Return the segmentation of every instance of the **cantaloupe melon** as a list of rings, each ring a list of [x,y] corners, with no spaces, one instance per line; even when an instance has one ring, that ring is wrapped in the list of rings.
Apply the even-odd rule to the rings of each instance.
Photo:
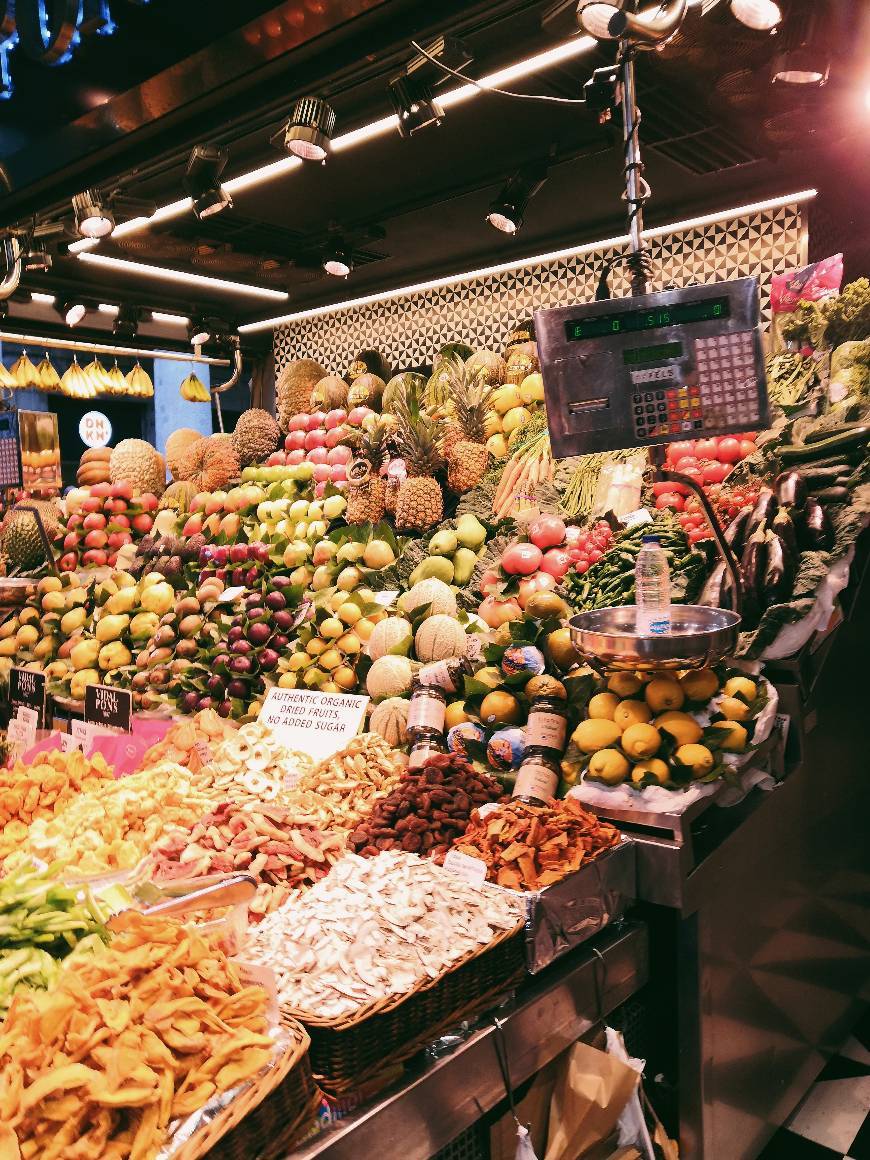
[[[374,661],[391,653],[396,655],[409,653],[413,639],[413,630],[411,624],[403,617],[391,616],[377,623],[372,632],[366,647],[367,655]]]
[[[465,655],[467,644],[466,634],[462,625],[452,615],[436,614],[425,619],[416,632],[414,643],[416,656],[419,661],[426,663]]]
[[[411,663],[406,657],[386,655],[380,658],[373,663],[368,673],[366,683],[367,693],[377,701],[403,696],[410,690],[414,671]]]
[[[395,697],[391,697],[375,706],[370,715],[369,728],[372,732],[377,733],[389,744],[395,747],[405,744],[407,740],[407,724],[409,701]]]
[[[402,602],[402,610],[409,613],[425,605],[430,605],[427,616],[442,614],[448,616],[456,616],[457,610],[457,601],[454,593],[448,585],[439,579],[433,577],[417,582],[405,595]]]

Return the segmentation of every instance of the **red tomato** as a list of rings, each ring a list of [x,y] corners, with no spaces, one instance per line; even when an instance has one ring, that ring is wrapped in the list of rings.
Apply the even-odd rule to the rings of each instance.
[[[601,558],[603,554],[601,551],[596,548],[590,550],[588,557],[590,564],[597,562]]]
[[[688,538],[690,544],[695,544],[700,540],[709,538],[711,537],[711,533],[708,529],[696,528],[689,531]]]
[[[661,494],[669,492],[673,490],[671,483],[664,481],[659,481],[652,484],[653,494],[657,496]]]
[[[700,459],[716,459],[718,450],[718,439],[714,438],[707,438],[705,439],[699,439],[695,444],[695,455]]]
[[[696,467],[683,469],[683,474],[700,484],[704,483],[702,470],[700,466]],[[686,493],[686,488],[682,485],[674,485],[673,491],[682,490]]]
[[[719,444],[718,457],[721,462],[730,464],[738,461],[741,457],[741,453],[740,444],[738,440],[732,437],[725,437],[720,440]]]
[[[569,553],[559,548],[554,547],[548,550],[544,555],[541,567],[542,571],[555,577],[560,582],[571,566],[572,560]]]
[[[698,460],[695,456],[689,455],[685,455],[676,461],[675,470],[686,473],[691,469],[700,467]]]
[[[666,458],[676,464],[683,456],[690,456],[694,454],[694,443],[690,440],[676,441],[668,445]]]
[[[567,553],[572,561],[576,562],[586,558],[585,552],[577,547],[572,547],[567,549]]]
[[[752,431],[742,433],[736,436],[741,441],[745,440],[750,441],[754,443],[756,441],[758,432]]]
[[[683,497],[676,492],[667,492],[657,497],[655,504],[656,509],[671,508],[680,512],[683,507]]]
[[[585,560],[582,560],[577,562],[574,566],[575,571],[582,575],[588,570],[589,566],[589,562]]]
[[[534,545],[529,543],[513,543],[502,553],[501,564],[504,571],[510,575],[519,574],[527,576],[535,572],[539,568],[542,558],[542,551]]]
[[[741,458],[745,458],[755,453],[756,448],[754,442],[748,439],[741,437],[739,442],[741,455]]]
[[[704,465],[702,469],[702,475],[705,483],[721,483],[727,475],[730,468],[726,463],[715,461]]]

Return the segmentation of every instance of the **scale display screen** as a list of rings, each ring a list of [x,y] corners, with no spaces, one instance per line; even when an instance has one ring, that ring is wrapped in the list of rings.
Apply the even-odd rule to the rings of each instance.
[[[568,341],[581,341],[608,336],[637,332],[684,324],[723,320],[730,316],[730,299],[726,296],[712,298],[708,297],[680,302],[651,309],[625,311],[603,315],[589,315],[580,319],[571,319],[565,323],[565,331]]]
[[[653,346],[627,349],[623,351],[623,361],[625,365],[636,365],[682,357],[684,352],[684,348],[682,342],[672,342]]]

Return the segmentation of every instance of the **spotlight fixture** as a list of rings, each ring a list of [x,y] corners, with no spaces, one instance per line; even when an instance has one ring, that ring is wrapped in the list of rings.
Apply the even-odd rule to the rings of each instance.
[[[111,235],[115,227],[115,221],[112,213],[105,203],[102,193],[97,189],[89,189],[72,197],[72,205],[77,233],[83,238],[98,239]]]
[[[22,256],[22,264],[24,272],[33,273],[45,273],[51,268],[52,260],[46,249],[45,244],[31,238],[24,245]]]
[[[779,4],[771,0],[729,0],[732,13],[737,20],[748,28],[759,31],[772,31],[782,22],[782,12]]]
[[[132,338],[137,332],[141,313],[137,307],[128,305],[121,305],[113,323],[112,331],[114,336]]]
[[[822,87],[827,81],[830,63],[829,29],[825,17],[825,8],[815,0],[792,0],[788,13],[788,19],[781,33],[781,47],[772,64],[772,79],[774,84],[784,84]]]
[[[189,340],[192,346],[201,346],[208,342],[212,336],[212,329],[208,321],[202,317],[194,317],[188,325],[188,334]]]
[[[19,285],[23,266],[20,241],[15,235],[6,235],[0,239],[0,300],[5,300],[15,293]]]
[[[334,109],[325,101],[317,97],[304,97],[296,101],[284,131],[284,148],[304,161],[323,162],[328,154],[331,139],[336,123],[336,115]]]
[[[86,305],[79,300],[74,299],[70,299],[63,302],[60,308],[60,312],[69,328],[75,327],[84,317],[86,313]]]
[[[323,258],[322,267],[325,272],[331,276],[347,278],[353,269],[353,261],[351,252],[342,240],[338,240],[328,248]]]
[[[232,198],[222,187],[220,178],[228,159],[227,151],[217,146],[205,144],[197,144],[191,152],[183,182],[184,191],[192,198],[194,214],[201,220],[233,206]]]
[[[391,100],[398,120],[398,128],[401,136],[408,138],[431,125],[440,124],[444,117],[444,111],[434,98],[428,85],[403,74],[389,82]]]
[[[665,43],[678,31],[687,10],[687,0],[663,0],[654,15],[642,18],[623,6],[623,0],[608,2],[601,0],[579,0],[577,8],[577,19],[582,30],[599,41],[626,39],[634,49],[654,49]]]
[[[527,168],[518,172],[506,184],[498,196],[491,204],[486,219],[489,224],[504,233],[513,234],[519,230],[523,222],[523,216],[528,203],[537,193],[545,183],[547,176],[546,168]]]

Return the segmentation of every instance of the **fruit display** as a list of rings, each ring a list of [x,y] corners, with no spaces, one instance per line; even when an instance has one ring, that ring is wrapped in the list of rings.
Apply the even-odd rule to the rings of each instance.
[[[205,761],[202,784],[218,798],[228,798],[235,802],[287,802],[289,790],[311,769],[312,761],[308,756],[283,745],[273,731],[260,722],[249,722],[236,729],[231,728],[219,739],[212,719],[213,709],[204,709],[196,717],[212,731],[208,742],[200,742],[199,756]]]
[[[212,1096],[253,1078],[274,1057],[275,1041],[268,1032],[266,991],[242,984],[237,967],[195,933],[178,923],[129,911],[114,918],[112,943],[98,954],[74,954],[61,968],[50,990],[18,989],[0,1033],[0,1067],[7,1082],[0,1118],[0,1138],[7,1156],[71,1156],[73,1147],[80,1156],[155,1157],[164,1141],[171,1122],[201,1108]]]
[[[211,763],[215,747],[234,734],[238,728],[235,722],[223,718],[213,709],[204,709],[174,724],[159,742],[149,748],[143,756],[142,768],[165,761],[183,766],[194,774]]]
[[[163,459],[152,445],[141,439],[124,439],[117,444],[111,453],[109,461],[109,474],[111,483],[129,483],[132,496],[140,496],[146,494],[161,495],[165,487],[165,467]]]
[[[331,873],[310,889],[299,902],[269,915],[255,930],[246,952],[252,961],[269,965],[275,971],[279,1001],[284,1009],[323,1018],[334,1018],[351,1013],[374,1001],[408,993],[425,980],[437,978],[471,951],[486,946],[498,932],[515,929],[525,917],[522,904],[510,895],[490,887],[472,887],[434,864],[396,848],[366,859],[349,853],[336,864]],[[350,961],[344,929],[359,930]]]
[[[407,762],[403,754],[376,733],[364,733],[357,736],[342,749],[301,775],[287,797],[290,802],[305,803],[305,795],[309,794],[328,803],[331,815],[330,828],[343,831],[354,829],[360,821],[370,813],[378,801],[386,797],[399,783],[406,771]]]
[[[68,513],[57,567],[63,572],[75,571],[81,567],[115,567],[120,550],[126,545],[135,543],[152,531],[158,504],[157,494],[147,492],[134,495],[133,486],[128,480],[113,483],[97,482],[69,493],[65,500]]]
[[[179,394],[185,401],[210,403],[212,397],[208,387],[204,384],[194,372],[190,372],[182,381],[179,387]]]
[[[766,683],[723,665],[716,669],[696,669],[679,674],[665,672],[650,674],[617,672],[593,684],[584,717],[575,728],[561,765],[565,784],[576,785],[581,779],[612,786],[625,783],[636,789],[658,785],[677,789],[696,782],[706,783],[731,776],[753,746],[755,724],[768,699]]]
[[[557,882],[620,841],[619,830],[583,809],[578,800],[570,799],[539,804],[516,799],[487,808],[484,814],[475,811],[464,834],[455,840],[453,848],[468,856],[480,859],[486,864],[488,881],[512,890],[538,890]]]

